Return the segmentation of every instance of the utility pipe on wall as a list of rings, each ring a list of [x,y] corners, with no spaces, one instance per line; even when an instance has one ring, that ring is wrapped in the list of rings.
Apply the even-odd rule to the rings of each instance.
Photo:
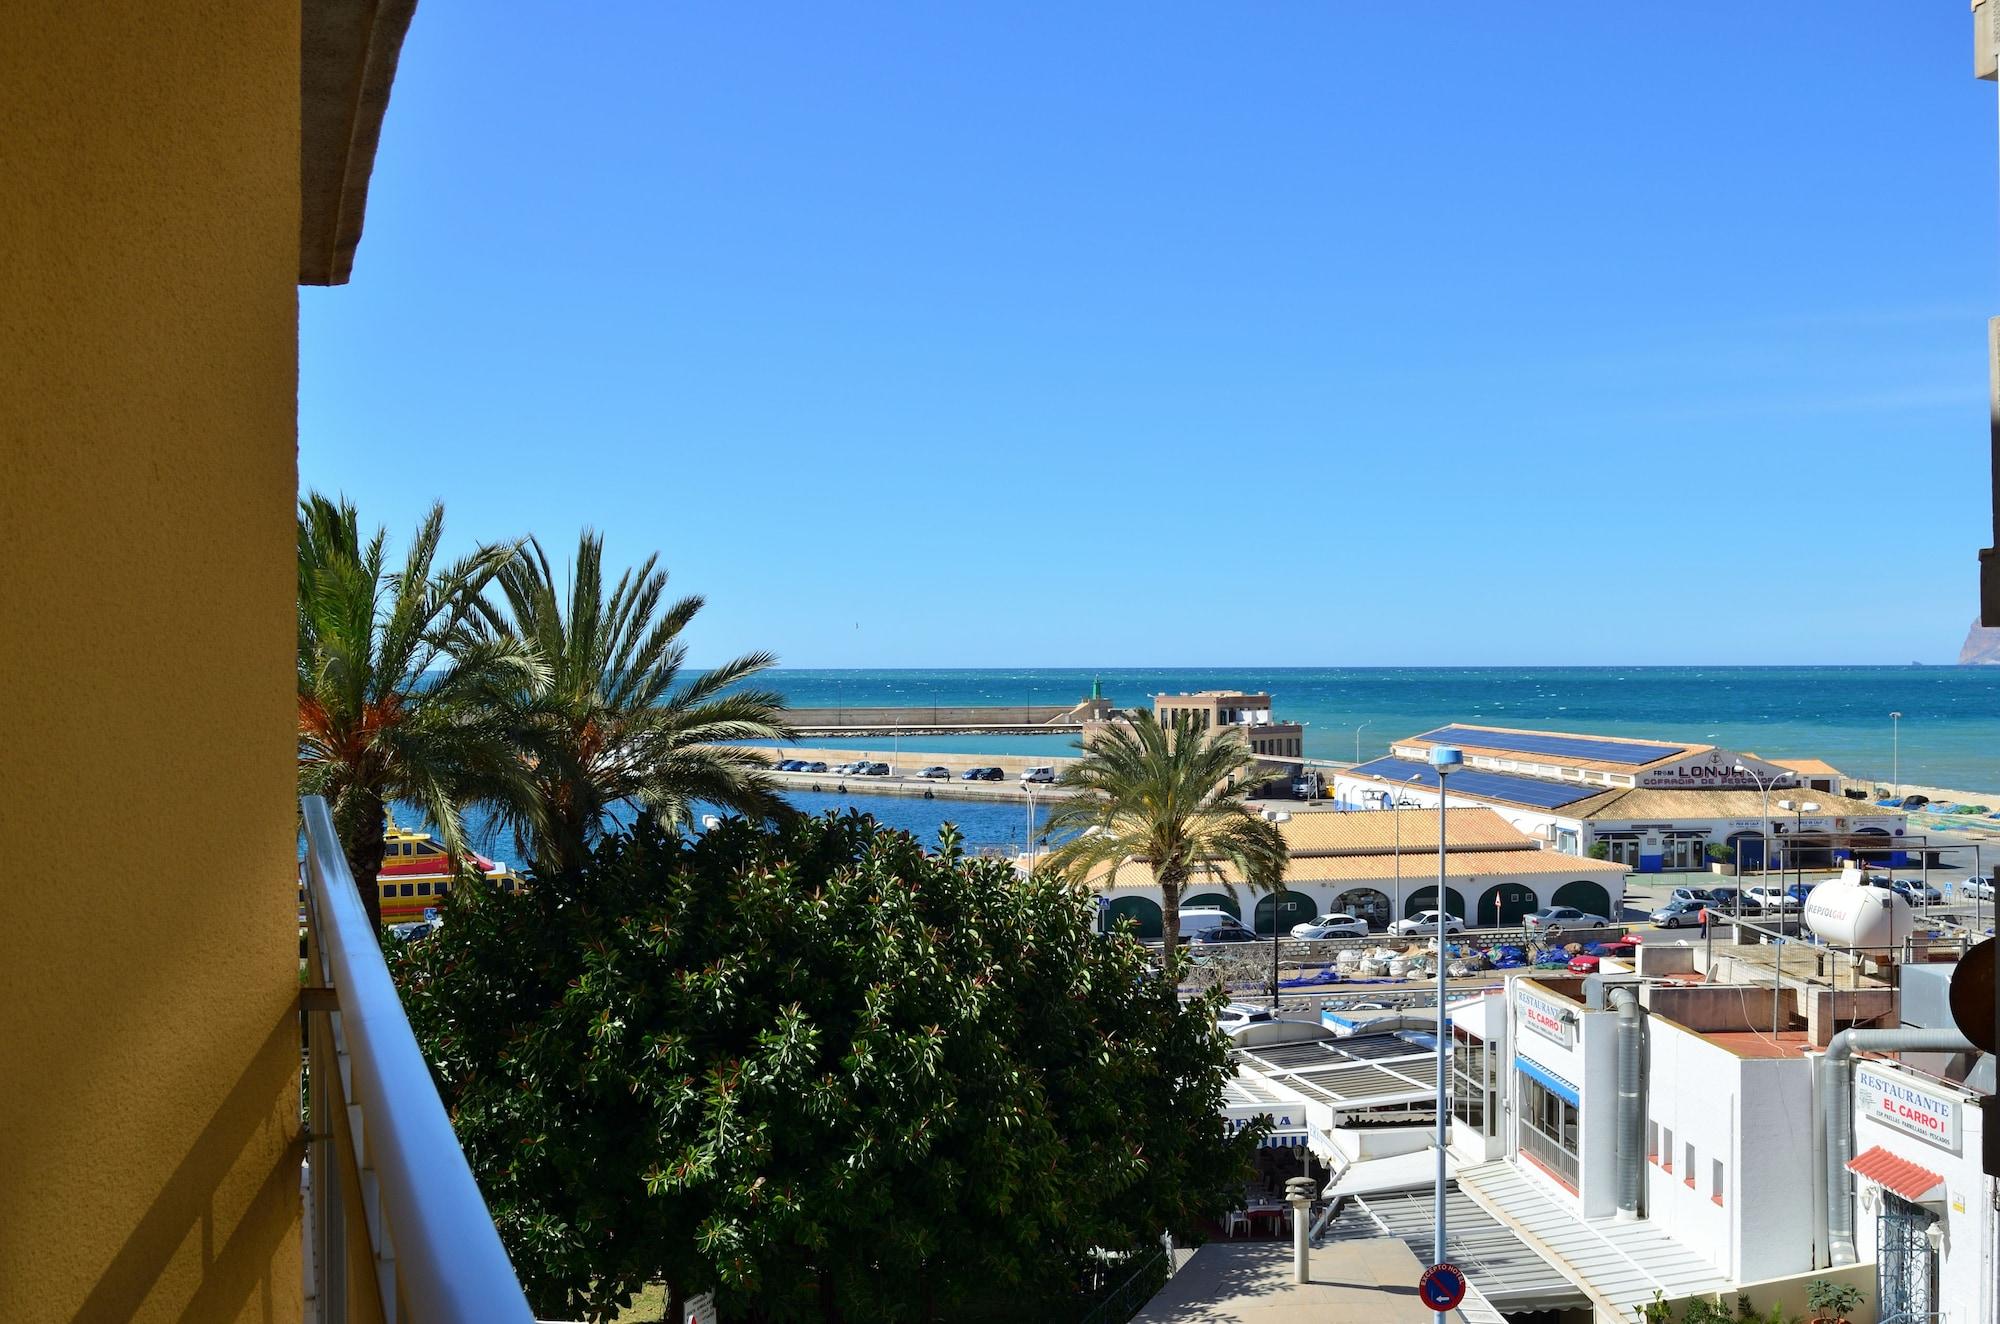
[[[1644,1144],[1643,1049],[1643,1013],[1634,989],[1621,985],[1610,990],[1609,1000],[1618,1013],[1618,1040],[1617,1059],[1618,1105],[1616,1134],[1617,1186],[1617,1218],[1623,1222],[1641,1218],[1645,1162]]]
[[[1975,1046],[1956,1030],[1905,1027],[1889,1029],[1847,1029],[1833,1036],[1825,1055],[1824,1121],[1827,1138],[1824,1155],[1826,1218],[1829,1252],[1832,1268],[1856,1263],[1852,1176],[1845,1165],[1853,1159],[1855,1126],[1852,1096],[1852,1054],[1857,1051],[1900,1052],[1907,1051],[1974,1052]]]

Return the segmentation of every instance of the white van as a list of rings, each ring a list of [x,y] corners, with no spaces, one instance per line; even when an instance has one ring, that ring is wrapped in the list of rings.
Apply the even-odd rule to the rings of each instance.
[[[1184,941],[1198,934],[1225,927],[1241,927],[1240,921],[1224,909],[1217,907],[1197,907],[1179,911],[1180,938]]]
[[[1021,775],[1022,784],[1054,784],[1058,778],[1053,766],[1035,766],[1025,769]]]

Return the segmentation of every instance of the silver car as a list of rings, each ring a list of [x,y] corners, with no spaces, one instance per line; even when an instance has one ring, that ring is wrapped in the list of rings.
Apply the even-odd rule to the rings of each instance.
[[[1310,921],[1296,925],[1290,931],[1291,938],[1305,940],[1316,940],[1339,937],[1366,937],[1370,931],[1367,922],[1351,914],[1337,912],[1321,915]]]
[[[1675,900],[1652,912],[1648,919],[1657,927],[1671,929],[1686,926],[1698,926],[1701,922],[1701,913],[1705,907],[1702,902],[1687,900]]]
[[[1547,907],[1525,916],[1524,925],[1529,930],[1572,927],[1607,927],[1611,923],[1606,917],[1582,911],[1574,907]]]

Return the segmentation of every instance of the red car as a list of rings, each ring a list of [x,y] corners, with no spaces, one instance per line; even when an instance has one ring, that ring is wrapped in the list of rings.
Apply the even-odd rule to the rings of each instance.
[[[1598,972],[1601,956],[1606,955],[1628,960],[1632,959],[1641,942],[1635,935],[1627,935],[1619,939],[1598,945],[1601,950],[1600,954],[1581,954],[1571,959],[1568,967],[1573,973],[1590,974]]]

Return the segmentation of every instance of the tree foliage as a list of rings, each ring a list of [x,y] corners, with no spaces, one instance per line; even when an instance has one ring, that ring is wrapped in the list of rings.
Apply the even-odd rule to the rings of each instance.
[[[516,544],[490,545],[442,568],[435,564],[443,527],[443,506],[434,504],[418,528],[400,568],[388,565],[382,528],[364,540],[355,506],[314,493],[301,500],[298,518],[297,660],[300,792],[327,796],[341,842],[371,918],[380,923],[377,880],[384,854],[385,815],[392,800],[416,804],[437,825],[442,843],[454,853],[465,849],[459,810],[470,801],[531,806],[525,766],[500,700],[541,684],[542,668],[533,654],[514,639],[481,637],[470,628],[475,603],[489,579],[516,554]]]
[[[1056,804],[1045,827],[1047,835],[1069,837],[1045,858],[1044,868],[1079,883],[1133,860],[1147,864],[1161,889],[1166,967],[1171,976],[1179,933],[1179,903],[1185,886],[1194,878],[1224,879],[1230,867],[1255,888],[1276,887],[1283,879],[1289,851],[1280,832],[1244,802],[1257,758],[1236,733],[1202,728],[1186,713],[1168,728],[1144,710],[1102,732],[1062,774],[1059,783],[1082,793]]]
[[[742,684],[775,664],[770,654],[752,653],[697,673],[687,674],[681,634],[705,604],[699,595],[666,600],[667,573],[653,556],[606,588],[601,535],[583,532],[566,584],[559,581],[539,543],[533,540],[500,570],[482,607],[485,637],[513,641],[543,661],[546,681],[516,693],[512,709],[523,754],[533,768],[535,814],[506,816],[537,867],[552,871],[584,856],[615,810],[644,808],[678,826],[688,825],[698,802],[761,820],[782,817],[790,811],[766,773],[769,757],[755,747],[727,742],[789,738],[780,695]]]
[[[713,1288],[728,1319],[916,1320],[960,1318],[966,1303],[1006,1292],[1026,1306],[1070,1290],[1096,1249],[1127,1250],[1169,1231],[1188,1237],[1238,1198],[1257,1130],[1227,1136],[1218,1109],[1230,1066],[1209,1004],[1180,1004],[1132,940],[1093,934],[1090,898],[1049,876],[1020,880],[1006,863],[966,859],[949,833],[939,854],[854,813],[762,828],[734,819],[688,842],[650,816],[598,845],[587,862],[512,895],[454,888],[441,931],[407,950],[396,966],[408,1009],[503,1235],[538,1312],[607,1316],[646,1279],[664,1275],[679,1295]]]

